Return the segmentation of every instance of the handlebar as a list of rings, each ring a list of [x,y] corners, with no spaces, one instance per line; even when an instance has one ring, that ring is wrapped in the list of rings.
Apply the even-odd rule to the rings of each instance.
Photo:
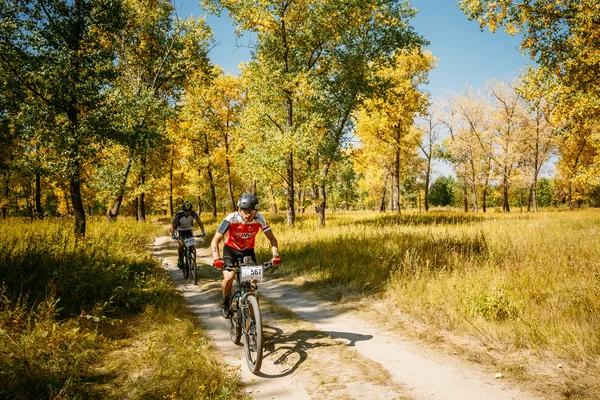
[[[224,271],[234,271],[241,266],[241,264],[237,266],[236,265],[230,266],[223,266],[223,268],[219,268],[215,267],[217,269]],[[271,260],[264,262],[262,265],[264,270],[277,267],[277,265],[274,265],[272,260]]]
[[[172,234],[171,238],[174,240],[183,240],[184,238],[179,236],[175,236],[175,238]],[[205,238],[206,236],[205,232],[204,235],[200,234],[196,235],[191,236],[193,237],[198,238]]]

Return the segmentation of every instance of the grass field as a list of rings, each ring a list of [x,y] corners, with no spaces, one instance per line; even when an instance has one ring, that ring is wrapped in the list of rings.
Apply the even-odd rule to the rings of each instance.
[[[244,397],[238,377],[219,363],[203,330],[197,324],[173,286],[167,272],[151,258],[146,249],[155,234],[164,234],[157,224],[140,224],[122,218],[115,224],[101,220],[89,222],[86,240],[75,243],[72,236],[72,221],[55,219],[32,222],[16,218],[0,222],[0,397],[10,399],[103,399],[107,398],[130,399],[227,399]]]
[[[313,217],[301,219],[294,229],[286,227],[282,217],[272,216],[274,231],[279,240],[285,271],[292,277],[301,278],[305,286],[336,300],[350,302],[369,299],[390,304],[390,308],[439,332],[475,337],[489,348],[504,353],[527,354],[571,366],[585,380],[572,392],[600,393],[600,253],[600,211],[591,209],[577,212],[541,212],[537,214],[469,214],[448,212],[410,213],[401,216],[363,212],[330,214],[326,228],[319,229]],[[263,239],[260,246],[265,253],[268,245]]]
[[[592,398],[600,392],[600,213],[592,209],[574,212],[541,212],[537,214],[466,214],[446,211],[397,215],[363,212],[329,213],[326,228],[318,228],[315,216],[300,217],[294,227],[287,227],[284,215],[267,215],[279,242],[284,263],[279,274],[302,282],[305,287],[349,305],[370,303],[387,304],[394,321],[414,320],[434,332],[475,339],[494,352],[519,355],[565,366],[564,382],[556,387],[568,398]],[[240,381],[218,363],[202,330],[195,323],[165,272],[144,250],[154,235],[166,233],[160,223],[139,224],[123,219],[113,225],[102,221],[90,222],[87,240],[75,244],[71,237],[72,221],[49,220],[31,223],[15,219],[0,222],[0,398],[237,398],[240,394]],[[264,235],[259,235],[257,246],[259,262],[268,258],[270,252]],[[213,234],[221,218],[204,220],[209,236]]]

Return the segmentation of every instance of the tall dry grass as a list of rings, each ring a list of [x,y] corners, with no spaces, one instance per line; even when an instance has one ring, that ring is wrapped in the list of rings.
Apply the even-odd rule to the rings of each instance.
[[[376,296],[377,301],[392,301],[399,310],[440,329],[460,334],[478,335],[504,349],[525,349],[535,352],[549,352],[565,360],[596,371],[600,370],[600,211],[591,209],[577,212],[541,212],[537,214],[468,214],[448,212],[412,213],[400,216],[365,212],[329,215],[326,228],[318,228],[314,217],[301,218],[295,228],[286,227],[281,217],[273,217],[273,229],[280,242],[285,271],[292,277],[304,277],[307,286],[321,289],[339,299],[350,296]],[[260,246],[263,256],[267,255],[267,242],[261,239]]]
[[[167,272],[153,259],[146,249],[155,234],[163,234],[163,228],[153,224],[139,224],[130,219],[120,218],[118,222],[90,221],[86,239],[76,242],[72,235],[72,222],[58,219],[30,222],[15,218],[0,222],[0,397],[11,399],[100,399],[109,398],[130,399],[147,398],[226,399],[240,397],[240,381],[232,371],[224,371],[203,330],[195,322],[179,293],[175,291]]]

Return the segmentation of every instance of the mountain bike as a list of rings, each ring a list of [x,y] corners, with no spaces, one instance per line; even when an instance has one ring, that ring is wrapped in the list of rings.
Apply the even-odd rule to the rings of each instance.
[[[185,279],[191,278],[196,285],[199,279],[198,272],[198,268],[196,260],[196,238],[203,237],[200,235],[195,235],[195,236],[183,238],[177,238],[184,240],[184,264],[182,269],[184,278]]]
[[[247,365],[252,373],[257,374],[260,370],[263,357],[263,341],[262,322],[257,293],[257,283],[262,280],[264,271],[274,266],[273,261],[268,261],[259,266],[253,262],[251,257],[244,257],[243,263],[238,259],[233,267],[226,266],[222,270],[235,271],[236,275],[233,286],[230,302],[228,323],[231,340],[237,345],[241,345],[242,338]]]

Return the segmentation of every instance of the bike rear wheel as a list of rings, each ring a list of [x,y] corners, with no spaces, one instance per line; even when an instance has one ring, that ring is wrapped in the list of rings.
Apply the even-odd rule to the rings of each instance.
[[[230,337],[233,343],[237,345],[241,345],[241,337],[242,333],[241,328],[241,311],[237,304],[238,298],[233,298],[230,303],[230,309],[229,307],[230,317],[228,322]]]
[[[260,371],[263,355],[263,348],[262,321],[258,301],[255,296],[247,296],[247,308],[245,314],[245,319],[242,328],[244,331],[244,349],[248,367],[252,373],[256,374]]]

